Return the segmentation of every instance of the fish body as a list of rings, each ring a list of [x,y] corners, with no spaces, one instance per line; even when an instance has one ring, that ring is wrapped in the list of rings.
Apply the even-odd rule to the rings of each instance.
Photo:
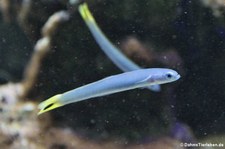
[[[87,4],[86,3],[79,5],[79,11],[82,17],[89,29],[96,41],[105,54],[111,59],[114,64],[122,70],[122,71],[127,72],[135,70],[142,69],[141,67],[136,64],[124,55],[116,46],[112,44],[109,40],[104,34],[98,26],[94,18],[88,8]],[[159,92],[161,89],[161,87],[157,84],[158,85],[153,85],[146,87],[149,89],[153,91]]]
[[[41,114],[50,110],[72,103],[88,99],[107,95],[115,93],[133,89],[146,87],[151,85],[162,84],[171,82],[175,81],[180,78],[180,75],[175,71],[170,69],[158,68],[150,68],[148,69],[141,69],[120,74],[107,77],[103,79],[83,86],[64,93],[63,94],[59,94],[48,99],[39,104],[39,108],[40,110],[39,114]]]

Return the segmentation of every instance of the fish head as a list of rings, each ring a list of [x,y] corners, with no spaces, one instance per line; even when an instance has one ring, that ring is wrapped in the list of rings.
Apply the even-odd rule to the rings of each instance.
[[[180,76],[176,71],[171,69],[157,68],[153,74],[152,72],[148,80],[150,84],[152,82],[154,84],[163,84],[176,81],[177,80],[181,77]]]

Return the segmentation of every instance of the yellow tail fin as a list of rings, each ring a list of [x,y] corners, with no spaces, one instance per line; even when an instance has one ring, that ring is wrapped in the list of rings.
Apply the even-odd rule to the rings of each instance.
[[[87,4],[86,3],[82,3],[84,4],[79,5],[79,11],[82,17],[85,21],[88,21],[95,22],[95,20],[90,11]]]
[[[46,112],[62,106],[64,105],[60,103],[59,100],[61,96],[61,94],[57,94],[59,95],[56,95],[42,102],[38,105],[38,107],[40,110],[38,114],[39,115]]]

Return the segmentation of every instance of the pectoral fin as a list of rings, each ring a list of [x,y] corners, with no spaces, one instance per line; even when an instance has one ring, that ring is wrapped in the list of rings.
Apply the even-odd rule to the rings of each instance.
[[[151,85],[147,87],[143,87],[140,89],[142,89],[146,88],[156,92],[160,92],[161,90],[161,86],[157,84],[155,85]],[[151,80],[153,80],[151,75],[146,78],[138,82],[137,83],[137,84],[145,82],[151,82]]]
[[[151,90],[156,92],[160,92],[161,90],[161,86],[159,85],[152,85],[147,87],[145,87]]]
[[[136,84],[137,84],[141,83],[146,82],[151,79],[152,76],[150,74],[148,77],[142,80],[137,82]]]

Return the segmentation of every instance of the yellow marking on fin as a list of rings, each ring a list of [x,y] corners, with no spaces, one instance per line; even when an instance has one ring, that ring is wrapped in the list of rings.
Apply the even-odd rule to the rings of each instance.
[[[95,22],[95,20],[88,7],[87,3],[82,3],[84,4],[79,5],[79,11],[82,17],[85,21],[88,21]]]
[[[59,100],[61,96],[61,94],[57,94],[59,95],[56,95],[42,102],[38,105],[38,107],[40,110],[38,114],[39,115],[46,112],[62,106],[64,105],[60,103]]]

